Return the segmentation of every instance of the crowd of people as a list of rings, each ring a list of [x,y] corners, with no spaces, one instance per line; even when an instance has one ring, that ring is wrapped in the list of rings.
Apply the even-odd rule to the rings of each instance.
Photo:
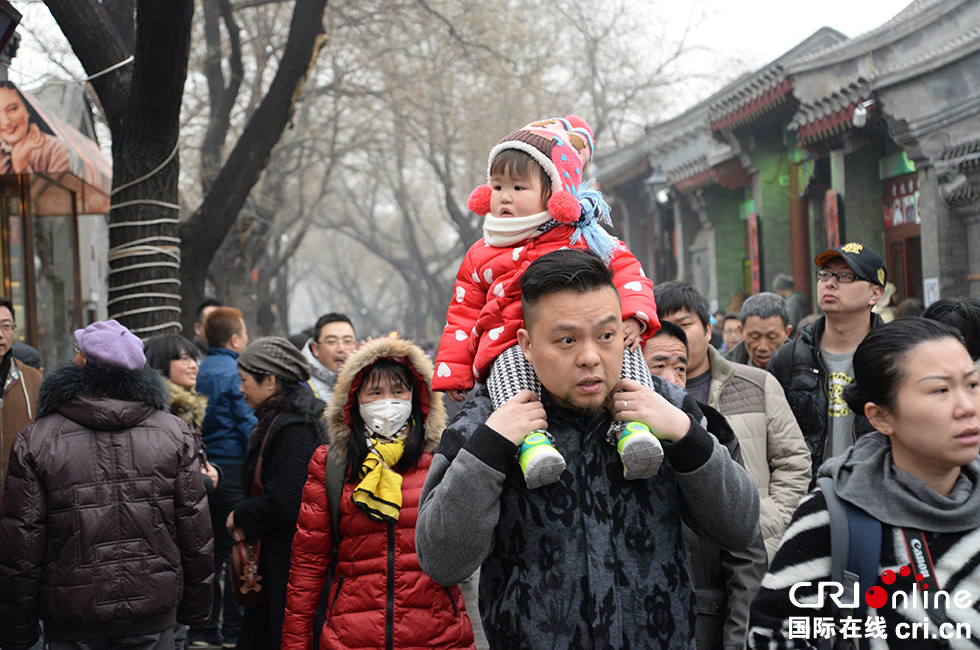
[[[14,306],[0,299],[0,646],[3,650],[222,647],[260,650],[322,648],[803,648],[843,642],[846,619],[877,621],[877,635],[850,637],[852,647],[980,647],[980,376],[980,301],[965,297],[891,307],[886,265],[875,250],[856,241],[823,251],[814,259],[817,317],[790,275],[778,274],[771,291],[743,297],[736,312],[711,314],[707,297],[681,280],[653,285],[625,245],[608,234],[609,208],[585,175],[595,147],[586,121],[572,116],[532,122],[502,139],[491,150],[486,183],[472,193],[468,207],[484,219],[484,237],[469,250],[457,276],[436,358],[397,335],[359,342],[351,318],[336,312],[321,316],[308,336],[250,338],[242,311],[209,299],[196,310],[193,339],[167,334],[142,341],[113,319],[75,331],[75,361],[43,373],[14,352]],[[840,507],[865,517],[850,546],[872,558],[870,571],[856,575],[871,607],[834,605],[819,586],[837,578]],[[896,629],[924,618],[956,627],[958,637],[905,640]],[[939,590],[974,594],[936,609],[890,597]]]

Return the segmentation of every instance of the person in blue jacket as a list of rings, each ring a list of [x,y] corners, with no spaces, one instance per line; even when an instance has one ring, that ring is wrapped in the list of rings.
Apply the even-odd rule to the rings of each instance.
[[[195,389],[208,398],[207,410],[201,427],[202,439],[210,462],[219,468],[223,478],[209,499],[211,520],[214,533],[215,588],[212,616],[208,625],[190,631],[191,642],[234,648],[241,627],[242,613],[235,601],[228,577],[221,578],[234,543],[224,526],[228,515],[245,497],[240,476],[250,434],[257,424],[256,416],[240,391],[241,382],[238,372],[238,357],[248,344],[247,329],[240,310],[228,307],[219,307],[208,314],[204,325],[205,335],[209,343],[208,355],[200,366]]]

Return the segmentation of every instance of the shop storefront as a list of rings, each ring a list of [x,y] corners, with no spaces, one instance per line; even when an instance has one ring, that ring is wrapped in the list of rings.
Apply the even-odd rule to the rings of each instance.
[[[91,295],[82,295],[90,283],[82,282],[92,259],[87,231],[94,220],[104,229],[111,187],[111,165],[94,142],[44,108],[38,101],[9,82],[0,84],[0,278],[4,296],[13,302],[18,339],[37,348],[46,367],[70,360],[74,353],[73,330],[91,319]]]
[[[885,246],[885,262],[889,271],[889,277],[896,287],[895,299],[896,303],[907,298],[922,298],[921,291],[923,284],[921,257],[921,218],[918,207],[919,191],[918,172],[912,171],[890,178],[885,178],[882,183],[883,197],[883,211]]]

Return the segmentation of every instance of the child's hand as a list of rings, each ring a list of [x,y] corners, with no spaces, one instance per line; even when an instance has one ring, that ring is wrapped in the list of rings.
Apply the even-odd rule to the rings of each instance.
[[[465,398],[465,392],[458,390],[453,389],[451,390],[444,391],[449,398],[451,400],[455,402],[463,402]]]
[[[640,341],[640,335],[643,330],[643,324],[636,317],[631,317],[626,319],[623,323],[624,339],[626,347],[631,351],[635,350],[639,347]]]

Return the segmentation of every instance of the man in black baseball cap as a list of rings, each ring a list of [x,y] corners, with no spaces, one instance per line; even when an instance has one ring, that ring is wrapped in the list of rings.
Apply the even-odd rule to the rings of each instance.
[[[884,288],[887,281],[887,272],[884,262],[879,254],[872,249],[859,243],[851,242],[837,248],[827,250],[819,254],[815,259],[815,264],[822,270],[833,259],[837,258],[842,259],[851,272],[855,274],[859,279],[875,284]],[[818,282],[822,281],[822,276],[819,270],[817,276]]]
[[[872,327],[882,324],[882,319],[870,310],[881,297],[887,280],[887,270],[881,257],[875,250],[861,243],[852,242],[822,252],[816,257],[817,303],[825,315],[802,329],[798,338],[783,345],[771,358],[768,368],[780,382],[809,447],[813,464],[812,485],[816,480],[818,466],[828,458],[844,452],[859,436],[873,429],[862,414],[853,414],[842,398],[843,388],[853,380],[853,353]]]

